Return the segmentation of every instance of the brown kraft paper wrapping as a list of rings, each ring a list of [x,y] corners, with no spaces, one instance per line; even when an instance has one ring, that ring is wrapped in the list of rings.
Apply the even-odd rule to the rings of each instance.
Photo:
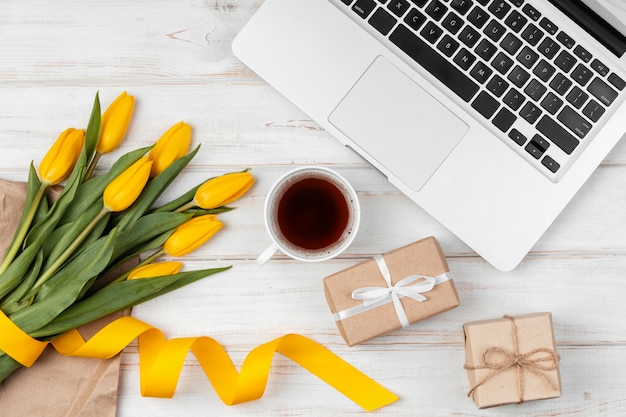
[[[50,345],[31,368],[20,368],[7,378],[0,386],[0,417],[42,416],[51,417],[115,417],[116,413],[120,356],[105,360],[61,356]],[[22,213],[26,192],[26,184],[0,180],[0,259],[10,243]],[[81,333],[87,339],[113,319],[130,312],[129,311],[112,315],[80,328]],[[55,198],[54,191],[48,197]],[[58,196],[58,188],[54,190]]]
[[[551,313],[543,312],[510,317],[506,316],[492,320],[478,321],[464,324],[466,361],[466,366],[470,388],[469,394],[478,408],[483,408],[534,400],[554,398],[561,396],[561,387],[558,363],[560,357],[556,354]]]
[[[419,275],[436,277],[449,271],[445,257],[435,237],[429,237],[383,255],[391,276],[392,285],[411,275]],[[371,259],[324,278],[324,286],[327,302],[333,314],[361,305],[363,301],[352,299],[352,292],[357,289],[371,286],[388,287],[375,260]],[[339,331],[347,345],[352,346],[372,338],[402,327],[392,301],[336,322]],[[402,296],[400,300],[410,324],[414,323],[459,306],[459,298],[453,281],[450,279],[434,286],[432,290],[422,293],[426,300],[421,302]]]

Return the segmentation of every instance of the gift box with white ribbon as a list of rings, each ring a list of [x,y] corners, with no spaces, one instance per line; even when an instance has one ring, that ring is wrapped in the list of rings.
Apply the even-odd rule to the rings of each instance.
[[[459,305],[459,298],[444,255],[437,241],[433,236],[421,240],[359,264],[324,278],[325,295],[339,331],[347,344],[351,346],[449,310]]]

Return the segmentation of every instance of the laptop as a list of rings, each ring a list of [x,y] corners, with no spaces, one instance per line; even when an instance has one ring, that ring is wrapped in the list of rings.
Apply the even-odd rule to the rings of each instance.
[[[345,145],[356,151],[400,190],[496,268],[506,272],[516,267],[626,131],[626,1],[614,0],[266,0],[233,41],[233,52],[239,59]]]

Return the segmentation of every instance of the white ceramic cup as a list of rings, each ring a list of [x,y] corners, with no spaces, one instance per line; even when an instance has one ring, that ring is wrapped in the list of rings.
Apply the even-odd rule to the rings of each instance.
[[[307,262],[312,262],[328,260],[340,254],[351,244],[355,237],[360,223],[360,206],[356,192],[347,180],[333,170],[318,166],[300,167],[287,172],[274,183],[269,192],[264,207],[264,219],[265,225],[272,242],[256,259],[257,264],[262,265],[270,259],[279,251],[296,260]],[[296,241],[302,242],[302,236],[293,236],[293,231],[289,232],[285,225],[285,206],[291,197],[297,196],[304,197],[303,201],[316,194],[318,190],[313,189],[299,192],[304,194],[294,194],[295,190],[306,184],[311,184],[310,179],[322,180],[333,185],[334,193],[339,192],[345,201],[345,207],[340,202],[341,210],[334,210],[344,214],[336,216],[345,219],[345,209],[347,209],[347,220],[344,228],[336,228],[334,235],[341,234],[333,242],[325,246],[312,248],[294,243]],[[314,199],[310,206],[317,205],[323,198]],[[299,221],[303,220],[307,215],[297,216]],[[287,238],[284,232],[291,233],[291,240]],[[318,208],[328,206],[320,203]],[[282,216],[279,222],[279,210]],[[338,224],[344,224],[340,220]],[[335,203],[329,205],[334,207]]]

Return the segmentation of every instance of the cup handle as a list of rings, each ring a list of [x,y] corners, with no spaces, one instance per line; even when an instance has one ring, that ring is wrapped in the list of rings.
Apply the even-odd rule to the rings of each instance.
[[[257,257],[256,262],[258,265],[262,265],[266,263],[278,250],[278,246],[274,243],[273,243],[267,248]]]

